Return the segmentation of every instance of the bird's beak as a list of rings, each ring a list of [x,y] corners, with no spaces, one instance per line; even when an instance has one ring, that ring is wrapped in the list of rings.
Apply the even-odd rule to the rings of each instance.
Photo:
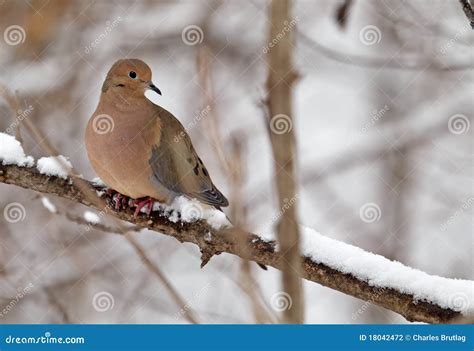
[[[160,95],[162,95],[162,94],[159,88],[157,88],[151,81],[150,83],[149,81],[148,86],[149,89],[154,91]]]

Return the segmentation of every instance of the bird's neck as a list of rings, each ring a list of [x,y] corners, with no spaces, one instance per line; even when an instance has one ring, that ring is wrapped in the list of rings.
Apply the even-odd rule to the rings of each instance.
[[[132,94],[128,92],[121,91],[114,89],[110,89],[101,94],[100,104],[105,104],[109,106],[114,106],[114,108],[121,112],[128,112],[135,111],[138,109],[143,109],[149,106],[152,102],[147,99],[142,93]]]

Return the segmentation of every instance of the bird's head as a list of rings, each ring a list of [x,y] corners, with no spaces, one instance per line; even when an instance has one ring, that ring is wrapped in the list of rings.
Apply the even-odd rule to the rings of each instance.
[[[154,91],[161,95],[161,91],[155,86],[151,80],[152,76],[151,70],[147,64],[141,60],[137,59],[120,59],[114,63],[109,71],[102,87],[102,92],[105,93],[111,90],[124,95],[131,96],[143,96],[145,91],[149,89]]]

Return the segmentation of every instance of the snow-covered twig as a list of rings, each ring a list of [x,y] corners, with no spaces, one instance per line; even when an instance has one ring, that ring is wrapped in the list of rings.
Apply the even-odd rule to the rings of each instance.
[[[467,312],[473,309],[472,288],[456,291],[456,287],[469,285],[471,282],[435,277],[406,267],[397,262],[392,262],[349,245],[326,238],[333,244],[320,247],[320,254],[329,261],[319,262],[314,258],[320,255],[316,253],[304,252],[302,277],[363,300],[372,302],[400,314],[410,321],[417,321],[431,323],[448,323],[458,321],[462,316],[461,312]],[[181,242],[189,242],[217,253],[224,252],[232,254],[279,269],[282,267],[282,255],[275,248],[274,244],[254,234],[242,231],[236,228],[229,228],[217,231],[204,221],[198,221],[190,223],[179,221],[174,222],[154,211],[150,217],[140,216],[134,218],[133,209],[127,208],[112,214],[117,218],[134,224],[175,238]],[[41,174],[33,167],[24,167],[0,164],[0,182],[14,185],[39,192],[56,195],[91,207],[95,207],[70,180]],[[384,267],[370,266],[372,276],[377,276],[377,271],[382,278],[392,275],[392,282],[401,272],[412,271],[414,281],[409,289],[393,284],[383,288],[384,280],[378,281],[368,280],[369,275],[365,277],[357,269],[359,253],[364,260],[371,259],[384,263]],[[426,291],[427,287],[423,281],[416,281],[421,277],[437,285],[437,289],[432,289],[432,302],[421,297],[429,298],[429,294],[414,294],[414,288]],[[347,255],[356,254],[353,258],[354,267],[351,266],[351,260],[340,257],[340,252],[344,247]],[[243,251],[237,239],[239,235],[244,237],[248,247]],[[331,256],[340,258],[340,266],[330,267]],[[303,242],[303,248],[313,244],[309,242]],[[440,292],[453,291],[449,296]],[[394,270],[387,273],[387,266]],[[338,252],[330,252],[337,246]],[[325,244],[323,239],[318,245]],[[447,298],[445,303],[439,302]],[[350,273],[354,269],[356,273]],[[318,247],[312,248],[317,251]]]

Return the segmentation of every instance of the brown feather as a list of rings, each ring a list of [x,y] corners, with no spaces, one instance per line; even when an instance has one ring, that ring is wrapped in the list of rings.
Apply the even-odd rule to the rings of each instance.
[[[207,170],[202,161],[197,154],[187,133],[181,123],[168,111],[156,105],[158,118],[160,119],[162,126],[160,144],[153,147],[150,162],[151,167],[156,178],[166,187],[177,193],[198,199],[206,204],[223,207],[228,206],[228,201],[220,191],[214,185]]]

